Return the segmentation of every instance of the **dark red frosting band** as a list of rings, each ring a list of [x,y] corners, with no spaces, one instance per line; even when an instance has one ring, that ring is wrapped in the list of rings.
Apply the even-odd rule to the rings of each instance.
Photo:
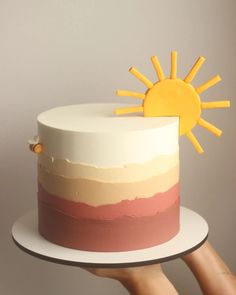
[[[90,251],[104,251],[108,252],[136,250],[153,246],[166,242],[175,236],[179,230],[179,199],[165,210],[152,216],[138,217],[134,218],[125,216],[112,220],[98,220],[83,218],[77,219],[62,212],[46,204],[40,200],[38,201],[39,229],[40,234],[48,240],[54,243],[65,247]]]
[[[62,212],[75,218],[83,218],[107,220],[112,220],[123,216],[134,217],[138,217],[154,215],[167,209],[174,203],[175,203],[179,195],[179,184],[177,183],[166,192],[158,193],[150,197],[146,198],[139,197],[133,200],[124,200],[118,203],[114,204],[109,204],[97,206],[92,206],[84,203],[67,200],[49,193],[44,189],[40,183],[38,185],[38,197],[40,201]]]

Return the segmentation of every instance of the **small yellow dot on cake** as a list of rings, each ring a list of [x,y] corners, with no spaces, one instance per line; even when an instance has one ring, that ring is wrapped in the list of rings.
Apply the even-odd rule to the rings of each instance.
[[[33,148],[33,153],[34,151],[37,155],[38,154],[42,153],[43,149],[43,148],[42,144],[36,144]]]

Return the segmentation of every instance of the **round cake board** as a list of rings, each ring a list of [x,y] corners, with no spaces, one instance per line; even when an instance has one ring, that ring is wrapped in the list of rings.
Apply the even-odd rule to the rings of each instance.
[[[84,267],[128,267],[146,265],[172,260],[187,254],[193,251],[202,245],[207,238],[208,234],[208,226],[205,220],[200,215],[189,209],[181,207],[180,212],[180,231],[174,238],[167,242],[157,246],[139,250],[123,252],[93,252],[77,250],[63,247],[52,243],[43,238],[38,231],[38,225],[37,210],[31,211],[18,219],[14,224],[12,230],[13,239],[17,246],[24,251],[29,254],[48,261],[63,264]]]

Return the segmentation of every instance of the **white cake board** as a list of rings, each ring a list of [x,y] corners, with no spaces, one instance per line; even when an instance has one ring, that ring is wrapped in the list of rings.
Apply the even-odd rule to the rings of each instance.
[[[167,242],[157,246],[139,250],[124,252],[93,252],[77,250],[63,247],[52,243],[43,238],[38,232],[38,228],[37,210],[31,211],[17,220],[14,224],[12,230],[13,239],[17,246],[29,254],[45,260],[57,263],[85,267],[129,267],[159,263],[175,259],[193,251],[202,245],[207,238],[208,234],[208,226],[205,220],[200,215],[189,209],[181,207],[180,214],[180,231],[174,238]]]

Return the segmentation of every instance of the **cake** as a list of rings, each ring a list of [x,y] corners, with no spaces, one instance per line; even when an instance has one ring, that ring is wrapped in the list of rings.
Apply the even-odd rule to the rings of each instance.
[[[38,125],[38,135],[36,141],[30,144],[32,150],[38,154],[38,228],[40,235],[51,242],[65,247],[89,251],[109,252],[128,251],[146,248],[158,245],[172,239],[179,231],[179,122],[178,117],[153,117],[145,118],[141,115],[135,115],[119,117],[114,115],[114,109],[126,106],[128,104],[96,103],[64,106],[51,109],[40,114],[37,119]]]
[[[218,74],[197,87],[192,85],[192,81],[206,59],[200,56],[183,80],[177,77],[177,52],[172,50],[170,76],[165,76],[157,56],[150,57],[158,80],[153,82],[134,67],[129,68],[129,72],[148,88],[143,93],[127,90],[118,90],[117,95],[130,97],[141,100],[140,105],[132,105],[108,103],[73,105],[51,109],[38,116],[38,134],[34,141],[30,141],[30,149],[38,154],[38,211],[39,231],[42,236],[53,243],[66,247],[89,251],[103,251],[107,252],[128,251],[146,248],[162,244],[175,237],[179,230],[179,149],[178,140],[179,136],[186,135],[199,154],[203,154],[203,149],[192,131],[197,124],[219,137],[223,132],[200,115],[204,109],[227,108],[231,103],[227,100],[206,102],[201,100],[200,94],[219,82],[221,78]]]

